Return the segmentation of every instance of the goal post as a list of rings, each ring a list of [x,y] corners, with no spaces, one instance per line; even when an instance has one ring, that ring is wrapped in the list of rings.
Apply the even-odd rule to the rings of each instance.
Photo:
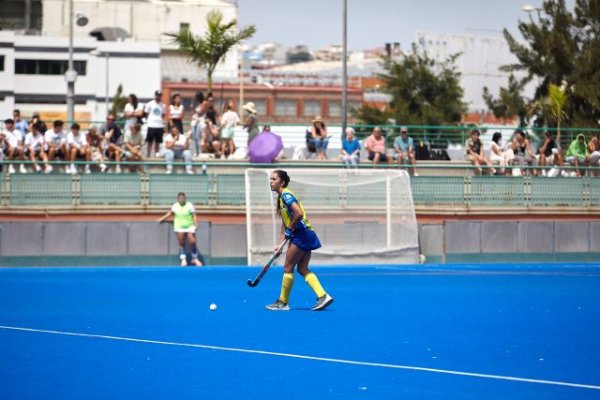
[[[286,170],[291,179],[289,187],[298,197],[304,206],[307,215],[322,243],[322,247],[312,252],[311,263],[320,265],[369,264],[414,264],[419,262],[418,231],[409,177],[406,171],[387,169],[311,169],[291,168]],[[270,191],[269,178],[274,169],[251,169],[245,171],[248,265],[256,265],[268,258],[278,243],[282,219],[276,213],[277,194]]]

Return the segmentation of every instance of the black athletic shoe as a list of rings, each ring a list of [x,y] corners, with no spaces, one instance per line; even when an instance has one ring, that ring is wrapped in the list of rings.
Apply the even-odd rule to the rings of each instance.
[[[268,310],[277,311],[289,311],[290,309],[289,305],[283,302],[278,299],[273,303],[265,306]]]
[[[317,302],[315,306],[311,308],[311,310],[316,311],[321,311],[328,307],[334,300],[329,294],[325,294],[317,299]]]

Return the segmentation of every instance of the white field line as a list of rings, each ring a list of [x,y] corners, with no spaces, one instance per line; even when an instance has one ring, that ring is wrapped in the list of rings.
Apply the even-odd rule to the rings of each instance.
[[[526,378],[519,377],[450,370],[404,365],[369,362],[331,358],[310,356],[289,353],[285,353],[239,348],[187,343],[163,341],[94,334],[28,328],[20,327],[4,326],[0,325],[0,329],[8,330],[58,335],[131,342],[170,346],[185,347],[232,352],[256,354],[308,360],[361,366],[419,371],[442,374],[463,376],[489,379],[510,381],[559,386],[563,386],[596,390],[600,390],[600,385],[594,385],[557,381]]]

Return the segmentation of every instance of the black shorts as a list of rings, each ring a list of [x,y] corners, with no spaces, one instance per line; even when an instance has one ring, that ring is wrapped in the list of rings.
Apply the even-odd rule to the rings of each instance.
[[[374,158],[376,154],[380,154],[380,156],[379,161],[386,162],[387,162],[387,154],[383,153],[368,152],[368,160],[373,161]]]
[[[162,143],[164,130],[163,128],[147,128],[146,142],[150,143],[154,141],[158,143]]]

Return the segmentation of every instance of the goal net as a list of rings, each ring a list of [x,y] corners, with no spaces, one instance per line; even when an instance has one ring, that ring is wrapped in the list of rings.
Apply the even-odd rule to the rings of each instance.
[[[323,246],[312,253],[311,263],[326,265],[349,264],[406,264],[419,263],[418,231],[408,173],[402,170],[375,169],[371,170],[343,169],[285,169],[291,179],[288,188],[297,195],[304,207],[307,216]],[[275,211],[278,194],[270,191],[269,178],[274,169],[246,169],[245,176],[248,256],[248,265],[258,265],[268,259],[280,239],[281,219]]]

